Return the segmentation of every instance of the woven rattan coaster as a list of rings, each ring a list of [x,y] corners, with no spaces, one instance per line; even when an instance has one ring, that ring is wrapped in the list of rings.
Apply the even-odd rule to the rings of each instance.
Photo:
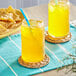
[[[42,61],[34,63],[30,62],[31,63],[27,62],[24,62],[21,57],[21,55],[18,60],[19,64],[25,67],[30,68],[39,68],[44,66],[48,64],[50,60],[49,56],[45,55],[45,57]]]
[[[48,32],[46,30],[45,39],[47,41],[53,43],[63,43],[71,40],[71,36],[72,36],[70,32],[66,37],[60,38],[54,38],[48,35]]]

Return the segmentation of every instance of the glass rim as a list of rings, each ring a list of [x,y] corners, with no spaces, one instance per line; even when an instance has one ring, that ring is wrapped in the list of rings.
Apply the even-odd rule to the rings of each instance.
[[[43,20],[33,19],[29,19],[30,25],[35,26],[37,25],[40,26],[44,25],[44,21]],[[28,25],[25,19],[24,19],[22,23],[22,25]]]

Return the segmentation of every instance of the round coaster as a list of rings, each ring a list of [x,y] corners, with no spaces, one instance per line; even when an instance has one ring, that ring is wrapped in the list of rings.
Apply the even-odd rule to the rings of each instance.
[[[30,68],[39,68],[44,66],[48,64],[50,60],[49,56],[45,55],[45,57],[42,61],[33,63],[34,62],[24,62],[21,57],[21,55],[18,60],[19,64],[25,67]]]
[[[67,36],[66,36],[62,38],[54,38],[51,36],[49,36],[47,31],[46,30],[45,39],[47,41],[53,43],[63,43],[71,40],[71,36],[72,36],[70,32]]]

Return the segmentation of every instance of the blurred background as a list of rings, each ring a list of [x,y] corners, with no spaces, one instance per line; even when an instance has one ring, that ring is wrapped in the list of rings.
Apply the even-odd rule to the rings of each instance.
[[[47,4],[49,1],[50,0],[0,0],[1,1],[0,4],[0,8],[6,8],[10,5],[11,5],[15,8],[19,9],[20,8],[24,8],[28,7],[35,6],[43,4]],[[76,0],[70,0],[71,3],[75,5],[76,5]]]

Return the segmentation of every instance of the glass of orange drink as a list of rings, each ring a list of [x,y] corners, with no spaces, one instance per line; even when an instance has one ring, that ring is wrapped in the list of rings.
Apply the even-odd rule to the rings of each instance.
[[[70,6],[69,8],[70,4],[68,0],[57,0],[58,2],[59,3],[55,4],[55,0],[51,0],[48,5],[48,34],[53,37],[56,38],[61,38],[67,36],[69,33],[69,28],[70,30],[69,23],[69,12]]]
[[[44,47],[45,39],[44,34],[44,30],[43,21],[39,20],[41,21],[35,20],[30,19],[29,21],[30,25],[30,28],[25,21],[24,23],[23,21],[21,28],[21,34],[22,48],[22,56],[21,56],[23,61],[28,62],[39,62],[43,60],[45,55]]]

